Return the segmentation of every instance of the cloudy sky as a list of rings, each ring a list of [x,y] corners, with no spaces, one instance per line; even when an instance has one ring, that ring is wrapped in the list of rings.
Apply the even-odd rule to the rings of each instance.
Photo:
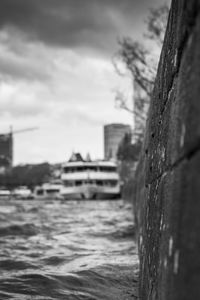
[[[150,7],[155,7],[165,2],[161,0],[40,0],[0,0],[0,133],[8,132],[10,124],[16,130],[31,127],[38,127],[38,130],[14,135],[14,163],[35,163],[44,161],[55,162],[65,161],[73,151],[78,151],[84,155],[90,151],[92,158],[103,158],[103,124],[117,122],[132,124],[132,117],[127,112],[115,109],[114,96],[114,90],[118,87],[126,91],[128,97],[131,92],[131,86],[129,80],[122,80],[116,75],[111,61],[114,54],[118,50],[117,39],[123,36],[130,36],[135,39],[141,37],[144,30],[144,22]]]

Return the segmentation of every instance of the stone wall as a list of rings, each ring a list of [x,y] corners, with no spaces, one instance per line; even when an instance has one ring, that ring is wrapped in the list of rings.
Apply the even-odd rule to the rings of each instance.
[[[172,0],[172,2],[166,34],[150,108],[143,151],[137,172],[136,198],[137,202],[137,222],[139,230],[140,278],[140,300],[179,300],[200,299],[200,0]]]

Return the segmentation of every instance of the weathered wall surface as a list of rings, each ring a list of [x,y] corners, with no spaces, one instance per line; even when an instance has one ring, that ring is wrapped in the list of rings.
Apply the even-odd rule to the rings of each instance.
[[[164,44],[161,56],[147,124],[145,143],[140,163],[137,172],[137,185],[136,189],[137,207],[137,221],[139,228],[140,273],[140,300],[179,300],[200,299],[200,0],[173,0]]]

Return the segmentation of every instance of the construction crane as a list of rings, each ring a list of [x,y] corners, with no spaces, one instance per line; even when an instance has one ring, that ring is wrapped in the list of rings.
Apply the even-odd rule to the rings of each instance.
[[[25,132],[30,131],[36,130],[39,128],[37,127],[33,127],[25,128],[17,130],[14,130],[14,132],[12,126],[10,126],[10,132],[6,134],[16,134]]]
[[[11,169],[13,164],[13,135],[23,133],[29,131],[37,130],[38,128],[39,127],[34,127],[26,128],[18,130],[13,131],[13,129],[11,125],[10,127],[10,132],[2,134],[0,134],[0,170],[1,168],[1,167],[7,169]]]
[[[13,131],[13,129],[11,125],[10,127],[10,132],[6,133],[1,133],[0,136],[6,136],[16,134],[25,132],[30,131],[36,130],[40,128],[36,127],[33,127],[27,128],[16,130]]]

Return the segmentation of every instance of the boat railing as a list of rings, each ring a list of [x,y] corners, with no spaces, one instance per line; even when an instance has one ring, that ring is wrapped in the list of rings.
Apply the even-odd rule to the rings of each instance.
[[[73,187],[78,186],[76,187],[83,185],[88,185],[103,186],[107,186],[114,187],[118,185],[119,184],[119,180],[112,179],[110,180],[93,180],[87,179],[89,180],[64,180],[63,183],[65,187]]]

